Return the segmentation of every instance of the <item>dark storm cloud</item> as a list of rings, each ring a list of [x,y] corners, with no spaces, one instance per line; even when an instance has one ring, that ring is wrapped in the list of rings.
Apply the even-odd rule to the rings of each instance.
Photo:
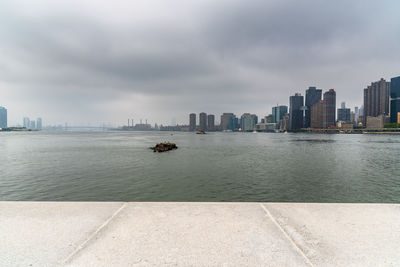
[[[313,85],[326,89],[333,87],[338,91],[338,101],[344,100],[357,105],[362,103],[362,88],[373,80],[398,74],[400,58],[397,45],[400,40],[399,21],[395,15],[400,6],[394,1],[369,2],[365,1],[223,1],[171,1],[167,5],[156,0],[127,2],[121,0],[111,4],[99,5],[96,1],[68,2],[58,5],[48,1],[39,1],[35,6],[28,1],[6,1],[0,5],[0,51],[3,56],[0,66],[0,92],[10,108],[23,112],[16,106],[18,101],[48,117],[55,123],[57,119],[85,122],[91,120],[123,121],[132,114],[167,123],[171,117],[186,123],[186,113],[202,111],[220,113],[225,111],[242,112],[256,112],[260,117],[268,114],[272,105],[278,103],[287,104],[289,95]],[[30,111],[15,115],[15,121]]]

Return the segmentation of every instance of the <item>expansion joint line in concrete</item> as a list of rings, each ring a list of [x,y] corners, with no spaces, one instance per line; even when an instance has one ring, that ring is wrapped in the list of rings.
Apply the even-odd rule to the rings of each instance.
[[[108,218],[102,225],[98,227],[96,231],[94,232],[80,245],[69,255],[63,260],[62,259],[61,264],[65,264],[67,263],[87,245],[95,236],[113,220],[122,210],[126,207],[127,203],[123,203],[123,205]]]
[[[302,256],[309,265],[314,267],[314,265],[311,261],[306,255],[303,251],[290,236],[284,229],[276,220],[264,204],[260,203],[260,205],[262,208],[266,213],[271,220],[280,230],[289,241],[292,245]]]

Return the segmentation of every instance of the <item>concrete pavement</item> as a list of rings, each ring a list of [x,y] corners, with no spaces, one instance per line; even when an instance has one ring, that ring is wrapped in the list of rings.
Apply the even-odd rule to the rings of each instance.
[[[322,204],[300,203],[162,203],[82,202],[0,202],[0,266],[400,266],[400,204]]]

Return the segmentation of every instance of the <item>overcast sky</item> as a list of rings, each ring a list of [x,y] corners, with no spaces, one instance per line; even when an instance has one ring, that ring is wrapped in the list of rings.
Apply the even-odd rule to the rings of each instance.
[[[179,0],[115,0],[111,1],[55,0],[1,0],[0,8],[0,106],[5,106],[9,113],[9,124],[21,124],[23,116],[42,117],[45,124],[91,124],[112,123],[116,125],[126,124],[127,118],[146,119],[152,123],[170,124],[173,119],[179,123],[188,123],[188,114],[203,112],[216,114],[218,122],[221,112],[233,112],[238,115],[248,111],[261,117],[268,115],[276,103],[288,105],[289,96],[297,92],[304,94],[309,85],[324,89],[334,88],[337,92],[337,106],[343,100],[351,107],[362,105],[362,89],[373,81],[400,75],[400,1],[337,0],[333,1],[301,0]]]

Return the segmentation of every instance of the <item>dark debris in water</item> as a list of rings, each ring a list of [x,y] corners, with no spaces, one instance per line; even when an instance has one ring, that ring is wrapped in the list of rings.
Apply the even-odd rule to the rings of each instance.
[[[149,148],[153,150],[153,152],[159,152],[159,153],[177,149],[178,148],[175,143],[163,142],[165,143],[159,143],[154,147]]]

